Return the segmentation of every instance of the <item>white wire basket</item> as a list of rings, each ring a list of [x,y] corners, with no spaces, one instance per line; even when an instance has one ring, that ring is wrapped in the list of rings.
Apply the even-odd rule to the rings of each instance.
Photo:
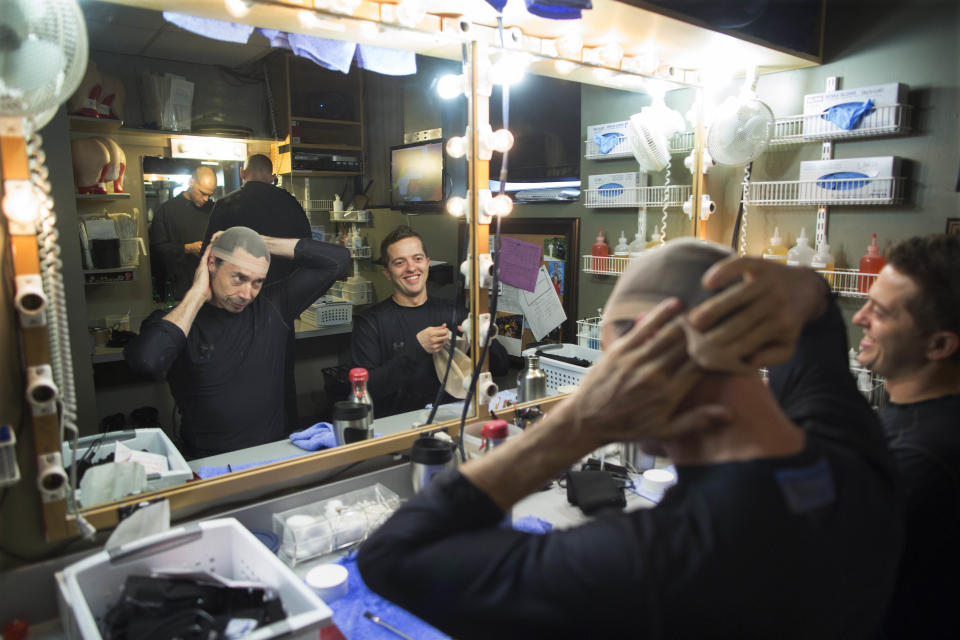
[[[585,158],[592,160],[606,160],[630,158],[633,156],[628,137],[624,133],[624,137],[606,153],[601,151],[601,147],[593,140],[589,139],[585,141]],[[695,132],[680,132],[668,141],[670,155],[689,153],[694,148]]]
[[[864,273],[857,270],[847,269],[836,269],[832,270],[817,270],[826,279],[832,290],[840,296],[856,298],[867,298],[870,287],[877,278],[877,274],[871,273]]]
[[[789,206],[826,204],[833,205],[887,205],[899,203],[903,198],[905,179],[901,177],[890,178],[860,178],[805,180],[765,182],[750,182],[750,205],[767,206]]]
[[[553,395],[560,392],[559,388],[579,385],[588,368],[553,359],[545,355],[541,355],[539,361],[541,370],[545,373],[547,380],[546,385],[548,394]],[[599,360],[602,355],[601,351],[573,344],[552,344],[523,350],[523,355],[535,355],[538,349],[543,352],[562,356],[579,358],[587,361],[592,364]]]
[[[255,582],[277,591],[287,615],[286,619],[255,630],[244,636],[245,640],[261,640],[282,636],[295,639],[317,638],[320,627],[331,623],[332,611],[287,566],[235,519],[226,518],[185,525],[126,544],[109,551],[103,550],[69,566],[55,574],[61,623],[68,640],[99,640],[102,636],[97,622],[120,597],[126,577],[133,575],[150,575],[153,571],[172,570],[208,571],[230,580]]]
[[[371,259],[371,246],[363,246],[359,248],[349,248],[350,254],[352,258],[357,259]]]
[[[617,276],[623,273],[629,265],[631,259],[627,256],[609,256],[605,257],[586,254],[582,256],[582,272],[597,275],[606,275]]]
[[[298,201],[303,209],[308,213],[315,212],[322,212],[331,211],[333,208],[333,200],[319,199],[308,199],[310,200],[299,199]]]
[[[848,130],[842,129],[817,114],[798,115],[776,119],[772,138],[770,142],[771,146],[782,146],[817,141],[907,134],[911,128],[911,105],[898,104],[875,107],[873,111],[864,117],[855,128]]]
[[[330,216],[331,221],[336,222],[356,222],[365,223],[370,221],[370,212],[367,210],[349,210],[351,211],[335,212],[331,211]]]
[[[300,314],[301,321],[306,324],[320,328],[348,324],[352,322],[352,304],[347,300],[328,295],[320,298]]]
[[[671,185],[669,186],[627,187],[608,189],[589,189],[583,190],[585,200],[583,205],[588,208],[616,208],[648,206],[653,207],[663,206],[665,194],[667,198],[667,206],[680,208],[692,193],[692,185]]]
[[[595,317],[587,318],[577,321],[577,334],[578,346],[585,347],[594,350],[601,350],[602,316],[595,316]]]

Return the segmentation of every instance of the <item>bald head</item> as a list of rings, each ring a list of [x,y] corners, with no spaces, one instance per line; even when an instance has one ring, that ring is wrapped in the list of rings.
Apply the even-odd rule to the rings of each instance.
[[[193,203],[196,207],[200,208],[207,204],[210,197],[216,192],[217,184],[217,178],[215,172],[208,166],[202,165],[193,171],[188,189],[184,192],[184,196]]]
[[[246,182],[252,181],[273,184],[273,170],[272,163],[266,155],[260,154],[254,154],[249,156],[241,173],[241,178]]]

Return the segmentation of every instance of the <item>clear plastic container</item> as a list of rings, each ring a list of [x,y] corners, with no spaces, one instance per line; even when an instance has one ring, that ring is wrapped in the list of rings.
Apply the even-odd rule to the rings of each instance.
[[[369,534],[387,519],[400,504],[400,500],[396,493],[378,483],[371,486],[318,502],[273,514],[273,531],[281,540],[278,557],[294,568],[298,563],[361,543]]]

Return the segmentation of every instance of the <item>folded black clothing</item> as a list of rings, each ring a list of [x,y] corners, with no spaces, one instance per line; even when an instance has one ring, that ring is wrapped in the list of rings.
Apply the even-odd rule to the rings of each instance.
[[[543,358],[547,358],[586,368],[590,367],[592,363],[586,359],[569,356],[564,356],[541,349],[536,350],[536,355],[537,355]]]
[[[591,515],[607,509],[622,510],[626,505],[626,499],[622,488],[618,486],[609,472],[591,470],[587,471],[575,471],[569,472],[567,480],[567,494],[568,502],[578,507],[587,515]]]

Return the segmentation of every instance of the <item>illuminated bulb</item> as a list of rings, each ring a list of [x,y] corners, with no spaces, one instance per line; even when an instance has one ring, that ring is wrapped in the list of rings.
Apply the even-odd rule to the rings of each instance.
[[[466,136],[456,136],[450,138],[446,144],[446,150],[448,155],[453,158],[462,158],[467,153],[468,147],[468,141]]]
[[[592,74],[597,81],[607,82],[613,80],[614,72],[609,69],[603,68],[594,68]]]
[[[467,214],[468,202],[464,197],[455,196],[448,199],[446,205],[446,209],[448,213],[456,217],[462,217]]]
[[[348,15],[353,15],[356,10],[360,5],[362,0],[332,0],[330,3],[330,8],[336,12]]]
[[[244,16],[248,13],[254,4],[253,0],[225,0],[225,5],[228,12],[233,16],[238,18]]]
[[[6,192],[2,201],[3,212],[12,223],[18,223],[22,225],[31,225],[35,223],[41,212],[41,202],[30,183],[26,181],[6,180],[4,186]]]
[[[619,67],[621,61],[623,57],[623,49],[618,43],[609,43],[600,49],[600,57],[605,64],[612,67]]]
[[[527,65],[527,57],[520,55],[511,54],[504,52],[499,55],[497,60],[490,66],[490,78],[493,83],[505,86],[511,86],[519,83],[524,77]]]
[[[399,23],[404,26],[411,28],[416,27],[424,18],[426,13],[421,0],[401,0],[396,9],[396,16]]]
[[[371,40],[377,38],[380,31],[377,23],[373,22],[363,22],[360,27],[361,34],[366,38]]]
[[[465,90],[465,76],[461,75],[451,75],[442,76],[437,83],[437,91],[441,98],[450,99],[463,95]]]
[[[583,41],[579,34],[573,33],[556,39],[556,48],[559,55],[566,58],[579,60],[583,45]]]
[[[554,64],[556,71],[562,75],[566,75],[572,72],[579,66],[575,63],[567,60],[556,60]]]
[[[658,56],[651,52],[647,52],[636,58],[637,64],[636,70],[640,73],[648,75],[651,75],[656,72],[660,65],[660,61]]]
[[[499,129],[491,134],[489,142],[489,146],[495,151],[503,153],[511,149],[514,143],[514,136],[508,129]]]
[[[493,216],[505,216],[510,214],[513,208],[513,202],[511,198],[505,194],[501,194],[491,198],[485,202],[484,209],[487,214]]]
[[[585,63],[597,65],[601,64],[601,56],[600,54],[601,50],[598,46],[597,48],[584,48],[582,52],[582,58]]]
[[[345,32],[346,26],[336,21],[323,19],[311,10],[304,9],[298,12],[298,18],[300,22],[304,27],[312,29],[323,29],[332,31]]]

